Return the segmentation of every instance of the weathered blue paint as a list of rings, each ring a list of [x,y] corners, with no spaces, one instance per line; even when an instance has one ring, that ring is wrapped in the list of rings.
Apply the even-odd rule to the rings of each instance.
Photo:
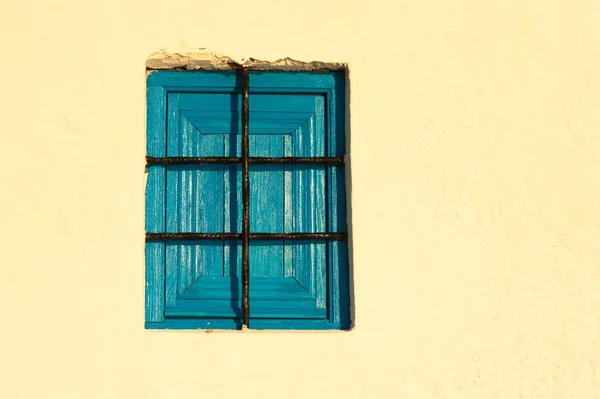
[[[145,246],[146,256],[146,297],[145,306],[146,322],[164,322],[164,315],[165,243],[155,242],[147,242]],[[166,156],[166,122],[165,118],[166,98],[166,92],[163,87],[156,86],[147,88],[147,154],[153,156]],[[166,177],[164,165],[154,165],[147,168],[146,203],[146,232],[165,232],[165,187]]]
[[[250,241],[250,293],[251,327],[259,329],[345,329],[350,327],[347,246],[345,242],[318,240],[294,240],[290,241]],[[217,329],[241,328],[241,246],[239,241],[202,240],[146,243],[146,328]],[[334,73],[252,72],[250,80],[250,155],[270,157],[293,156],[344,156],[344,75]],[[147,140],[148,156],[241,156],[241,111],[240,78],[235,72],[194,71],[190,72],[153,72],[148,77],[148,121]],[[156,165],[148,168],[148,180],[146,196],[147,232],[241,232],[241,169],[239,165]],[[334,166],[278,165],[250,165],[251,197],[251,231],[268,233],[346,231],[344,171]]]

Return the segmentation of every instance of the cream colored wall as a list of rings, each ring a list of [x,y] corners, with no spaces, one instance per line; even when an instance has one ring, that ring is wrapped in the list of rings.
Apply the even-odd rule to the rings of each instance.
[[[314,1],[125,1],[5,1],[0,7],[0,122],[0,398],[600,398],[600,123],[600,3],[592,0]],[[144,62],[149,53],[158,49],[207,47],[238,57],[312,59],[349,62],[351,73],[352,196],[356,327],[348,333],[222,333],[145,331],[143,327],[144,250],[143,229],[145,102]]]

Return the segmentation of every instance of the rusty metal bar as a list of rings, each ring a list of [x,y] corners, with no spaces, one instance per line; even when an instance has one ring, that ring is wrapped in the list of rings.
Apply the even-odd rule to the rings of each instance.
[[[183,233],[146,233],[146,241],[155,241],[178,240],[237,240],[241,239],[241,234],[237,233],[191,233],[189,232]]]
[[[249,157],[247,161],[251,164],[308,164],[306,165],[318,164],[344,166],[344,157]],[[162,164],[238,164],[242,163],[242,157],[148,157],[145,158],[147,166]]]
[[[333,232],[331,233],[249,233],[249,240],[347,240],[347,233],[343,232]],[[189,232],[185,233],[146,233],[146,241],[186,240],[242,240],[242,234],[238,233],[194,233]]]
[[[251,164],[309,164],[307,165],[316,164],[324,164],[340,166],[344,165],[344,157],[251,157],[249,160]]]
[[[320,240],[318,239],[327,240],[347,240],[347,233],[343,232],[337,233],[269,233],[250,233],[250,239],[257,240]]]
[[[241,163],[241,158],[237,157],[169,157],[154,157],[146,156],[146,165],[149,166],[160,164],[232,164]]]
[[[250,311],[249,302],[249,270],[250,208],[249,159],[249,70],[244,68],[242,70],[242,192],[243,212],[242,235],[242,320],[243,326],[249,327],[249,315]]]

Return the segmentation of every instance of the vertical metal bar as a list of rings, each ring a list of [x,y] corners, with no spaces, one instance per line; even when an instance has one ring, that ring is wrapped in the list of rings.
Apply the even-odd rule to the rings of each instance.
[[[249,206],[250,202],[249,167],[249,74],[247,69],[243,67],[242,72],[242,181],[243,222],[242,233],[242,321],[244,326],[249,327],[249,243],[250,217]]]

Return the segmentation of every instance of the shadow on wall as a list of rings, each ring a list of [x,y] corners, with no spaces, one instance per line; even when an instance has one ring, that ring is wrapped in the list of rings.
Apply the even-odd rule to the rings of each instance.
[[[353,230],[352,203],[352,168],[351,145],[351,120],[350,116],[351,112],[350,106],[351,98],[351,85],[349,73],[349,68],[345,68],[345,140],[346,166],[345,171],[346,193],[346,206],[347,218],[348,240],[348,274],[350,309],[350,325],[349,330],[353,329],[355,325],[355,305],[354,282]]]

